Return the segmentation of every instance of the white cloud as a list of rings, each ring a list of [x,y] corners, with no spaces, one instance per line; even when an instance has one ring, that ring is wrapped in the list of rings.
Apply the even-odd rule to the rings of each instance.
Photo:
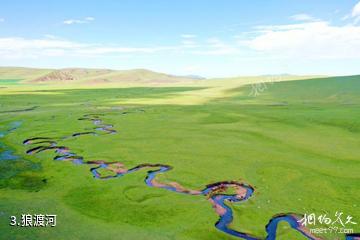
[[[96,19],[93,17],[85,17],[85,20],[88,21],[94,21]]]
[[[196,38],[197,36],[193,34],[182,34],[181,37],[184,38],[193,39],[191,38]]]
[[[44,37],[50,39],[57,39],[57,37],[51,34],[45,34]]]
[[[93,17],[86,17],[82,19],[68,19],[63,21],[63,24],[67,25],[78,24],[90,23],[90,22],[95,20],[95,18]]]
[[[264,53],[285,57],[297,57],[317,59],[320,58],[360,58],[360,27],[352,25],[337,26],[331,25],[327,22],[323,21],[287,25],[261,26],[256,28],[259,32],[258,36],[239,42],[243,45]]]
[[[323,23],[324,22],[313,22],[309,23],[303,23],[293,24],[275,25],[263,25],[254,27],[254,29],[258,32],[256,33],[262,32],[264,33],[274,31],[278,31],[302,29],[310,25],[315,25]]]
[[[204,44],[196,50],[190,52],[192,53],[200,55],[234,55],[239,54],[240,50],[236,44],[229,44],[217,38],[211,38],[207,39],[206,44]]]
[[[13,58],[33,58],[59,56],[86,56],[91,57],[95,56],[128,53],[141,53],[148,54],[163,51],[171,51],[176,50],[179,46],[166,46],[144,47],[111,46],[100,44],[81,43],[57,38],[54,36],[46,36],[45,38],[39,39],[30,39],[10,37],[8,38],[0,38],[0,59]]]
[[[354,7],[352,11],[351,15],[354,19],[355,24],[359,23],[360,21],[360,0]]]
[[[352,11],[352,17],[356,17],[360,16],[360,0],[354,7]]]
[[[151,54],[163,52],[170,53],[192,54],[201,55],[233,55],[239,53],[239,46],[237,46],[236,42],[226,43],[219,39],[215,38],[208,39],[204,42],[198,43],[191,38],[185,38],[177,45],[141,47],[110,45],[106,44],[88,43],[77,42],[59,38],[55,36],[46,34],[43,38],[33,39],[14,37],[10,37],[0,38],[0,59],[15,58],[21,59],[34,58],[43,58],[57,56],[71,57],[74,56],[87,57],[108,56],[112,56],[124,54]]]
[[[67,19],[69,20],[64,20],[63,23],[67,25],[71,25],[77,23],[85,23],[83,22],[85,21],[81,20]]]
[[[296,21],[316,21],[318,20],[310,15],[303,13],[299,13],[301,14],[298,14],[291,16],[291,20],[292,19]]]
[[[182,34],[178,44],[167,46],[123,46],[107,44],[87,43],[66,40],[50,35],[37,39],[19,38],[11,37],[0,38],[0,59],[13,58],[34,58],[60,56],[70,57],[75,56],[95,57],[100,56],[118,56],[122,54],[134,54],[130,56],[137,56],[135,54],[174,53],[194,55],[235,56],[239,58],[258,58],[269,59],[273,58],[290,59],[307,59],[311,60],[326,59],[360,59],[360,26],[350,24],[340,25],[334,25],[322,20],[318,20],[306,14],[299,14],[291,17],[302,22],[292,24],[274,25],[255,26],[252,31],[243,33],[234,38],[229,39],[211,38],[203,40],[192,34]],[[74,24],[78,21],[94,21],[94,17],[88,17],[81,20],[71,20],[70,24]],[[360,17],[360,13],[357,12],[359,7],[355,7],[353,17]]]
[[[176,49],[174,48],[176,47],[168,47],[164,46],[158,47],[115,47],[97,46],[94,46],[90,47],[86,47],[79,49],[78,49],[74,52],[78,54],[97,55],[111,54],[124,53],[153,53],[161,51],[172,50]]]
[[[198,47],[198,44],[194,41],[190,39],[185,39],[181,41],[182,46],[185,48],[194,48]]]
[[[0,18],[0,22],[4,22],[6,20],[4,18]]]
[[[348,20],[352,20],[354,24],[356,24],[360,22],[360,0],[353,8],[351,13],[350,13],[346,15],[342,18],[343,21]]]
[[[182,34],[181,37],[182,38],[181,43],[181,47],[184,48],[195,48],[200,46],[197,43],[197,39],[196,41],[197,36],[193,34]]]

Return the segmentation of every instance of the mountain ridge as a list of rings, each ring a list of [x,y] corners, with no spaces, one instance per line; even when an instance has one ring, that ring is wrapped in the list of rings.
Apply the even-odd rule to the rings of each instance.
[[[0,79],[20,79],[25,83],[45,84],[68,83],[87,83],[91,84],[104,83],[124,83],[128,82],[161,84],[162,83],[173,83],[197,81],[199,78],[188,76],[177,76],[153,71],[145,69],[115,70],[103,68],[72,68],[50,69],[46,69],[15,67],[0,67]]]

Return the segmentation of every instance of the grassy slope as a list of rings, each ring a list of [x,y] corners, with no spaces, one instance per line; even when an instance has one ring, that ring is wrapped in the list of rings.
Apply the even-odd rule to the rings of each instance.
[[[38,237],[56,239],[163,239],[233,239],[217,231],[213,226],[217,219],[210,205],[204,198],[172,193],[163,190],[146,187],[143,181],[145,173],[141,172],[111,181],[99,181],[92,178],[87,167],[52,161],[53,154],[49,152],[34,156],[26,156],[22,153],[28,148],[18,143],[30,136],[57,136],[66,135],[93,125],[75,120],[84,113],[95,112],[106,112],[105,121],[114,125],[119,134],[101,137],[87,136],[62,142],[88,159],[118,160],[130,166],[145,162],[171,164],[175,169],[161,177],[165,181],[177,181],[192,188],[201,188],[206,184],[221,180],[242,179],[256,187],[256,193],[248,202],[234,206],[234,228],[251,232],[262,237],[264,233],[264,227],[272,215],[283,212],[310,212],[334,214],[338,209],[360,220],[355,204],[359,195],[359,132],[360,126],[359,93],[360,77],[275,83],[271,85],[257,97],[248,96],[252,86],[232,90],[231,94],[202,105],[153,105],[137,106],[145,109],[147,113],[119,114],[120,110],[111,108],[122,102],[146,97],[150,103],[157,99],[168,99],[177,95],[200,91],[192,88],[146,88],[51,91],[34,94],[14,92],[0,96],[1,108],[7,110],[39,105],[38,109],[31,112],[1,114],[1,127],[10,121],[22,119],[24,125],[5,139],[26,161],[41,163],[41,169],[36,171],[30,163],[16,163],[19,167],[15,169],[6,164],[1,165],[2,172],[18,170],[17,176],[2,178],[0,186],[0,230],[5,238],[28,239]],[[7,215],[25,213],[58,213],[58,227],[50,229],[23,229],[7,227],[8,222]],[[281,239],[303,239],[283,225],[281,229]],[[47,184],[42,183],[42,179],[47,179]],[[356,224],[355,230],[360,231]]]
[[[314,103],[312,102],[320,103],[336,103],[345,104],[358,103],[360,99],[360,89],[359,80],[360,76],[350,76],[348,77],[334,77],[302,81],[298,81],[295,83],[289,81],[278,84],[270,84],[260,85],[264,90],[263,92],[259,91],[260,98],[253,99],[249,94],[256,85],[250,85],[244,88],[238,90],[242,93],[238,99],[245,100],[249,100],[252,102],[266,102],[275,101],[284,103],[288,102],[293,103]],[[232,91],[237,91],[236,89]]]

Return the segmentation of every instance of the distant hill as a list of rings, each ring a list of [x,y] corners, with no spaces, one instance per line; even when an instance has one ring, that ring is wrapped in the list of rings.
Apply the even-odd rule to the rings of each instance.
[[[97,69],[75,68],[68,68],[55,70],[53,69],[40,69],[8,67],[10,68],[0,67],[0,79],[22,79],[24,83],[41,84],[62,84],[66,83],[77,84],[93,84],[116,83],[127,83],[150,84],[168,84],[195,81],[200,79],[197,78],[193,78],[189,76],[176,76],[152,71],[144,69],[124,70]]]
[[[207,78],[197,75],[185,75],[181,77],[184,77],[193,79],[206,80]]]
[[[299,76],[286,74],[280,75],[252,76],[247,76],[224,78],[209,79],[194,75],[177,76],[144,69],[124,70],[99,69],[79,68],[49,69],[43,69],[16,67],[0,67],[0,80],[3,84],[15,84],[40,85],[67,86],[74,85],[89,86],[89,87],[98,85],[117,86],[172,86],[170,85],[213,87],[220,87],[226,89],[235,88],[247,84],[261,82],[275,82],[306,79],[317,78],[322,78],[325,76]]]

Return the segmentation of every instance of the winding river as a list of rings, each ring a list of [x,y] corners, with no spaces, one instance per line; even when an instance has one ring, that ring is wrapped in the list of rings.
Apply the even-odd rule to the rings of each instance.
[[[10,148],[1,141],[1,139],[5,137],[8,134],[12,132],[18,128],[21,124],[21,122],[20,121],[16,121],[11,123],[10,124],[6,130],[0,131],[0,160],[13,160],[18,158],[18,156],[14,155],[12,150],[10,150]]]
[[[210,202],[219,218],[215,225],[217,229],[227,234],[241,239],[250,240],[259,240],[263,239],[244,232],[237,231],[229,227],[233,220],[233,212],[229,204],[232,203],[243,202],[249,199],[253,194],[255,190],[252,186],[245,183],[233,181],[225,181],[213,183],[200,190],[188,189],[175,182],[161,183],[155,179],[160,174],[170,171],[173,167],[163,164],[151,164],[147,163],[141,164],[129,169],[119,162],[108,162],[100,160],[88,161],[84,161],[83,157],[73,152],[66,146],[59,145],[57,141],[84,135],[96,135],[115,134],[117,130],[114,130],[112,125],[104,124],[99,114],[87,114],[77,120],[84,121],[90,121],[96,126],[90,131],[74,133],[74,134],[56,139],[45,137],[35,137],[24,140],[23,144],[34,146],[25,153],[30,154],[36,154],[44,151],[51,150],[55,151],[56,155],[53,160],[60,161],[69,161],[75,164],[85,164],[90,166],[90,171],[94,178],[103,180],[122,177],[125,175],[142,170],[147,170],[147,174],[145,180],[146,185],[150,187],[161,188],[173,192],[191,195],[197,195],[205,197]],[[267,235],[266,240],[276,240],[277,227],[280,222],[287,222],[291,228],[300,233],[307,239],[316,240],[323,239],[313,235],[298,222],[302,216],[292,213],[275,215],[265,227]],[[360,240],[360,234],[347,234],[345,240]],[[101,173],[101,169],[107,170],[110,174],[105,175]]]

